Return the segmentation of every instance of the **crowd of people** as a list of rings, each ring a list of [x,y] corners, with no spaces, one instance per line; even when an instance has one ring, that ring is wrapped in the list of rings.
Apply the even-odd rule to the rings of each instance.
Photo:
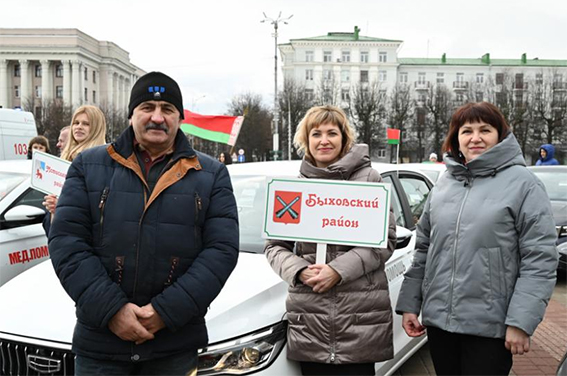
[[[287,304],[287,357],[300,363],[303,375],[374,375],[374,363],[393,358],[393,314],[402,315],[402,326],[409,337],[427,335],[437,375],[508,375],[512,365],[512,355],[530,351],[530,338],[541,321],[554,286],[557,263],[556,235],[551,208],[543,184],[530,173],[512,131],[497,106],[484,102],[467,104],[454,111],[442,151],[447,171],[431,190],[418,226],[415,258],[405,276],[396,309],[392,312],[385,266],[396,247],[396,217],[389,207],[388,244],[383,248],[328,244],[325,263],[316,263],[316,243],[266,240],[265,255],[273,270],[289,285]],[[96,106],[81,106],[75,111],[70,125],[61,129],[57,145],[62,159],[72,162],[60,197],[46,195],[44,204],[49,214],[44,222],[53,266],[66,292],[75,301],[77,320],[72,340],[77,375],[101,374],[194,375],[198,366],[197,349],[207,345],[208,339],[204,316],[238,262],[239,230],[237,209],[227,165],[233,161],[229,153],[221,152],[217,160],[194,150],[179,127],[184,114],[181,90],[174,79],[158,71],[143,75],[132,87],[128,109],[129,128],[107,145],[105,117]],[[382,182],[380,174],[371,167],[368,145],[355,143],[355,132],[343,110],[334,106],[311,107],[297,128],[293,142],[303,159],[298,172],[299,178],[372,182]],[[557,164],[552,145],[542,145],[538,164]],[[30,141],[29,149],[50,153],[48,139],[40,135]],[[429,163],[439,163],[436,152],[430,154]],[[364,336],[359,323],[353,317],[363,318]]]

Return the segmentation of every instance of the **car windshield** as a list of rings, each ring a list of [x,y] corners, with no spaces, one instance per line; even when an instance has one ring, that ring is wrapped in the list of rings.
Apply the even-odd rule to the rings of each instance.
[[[265,201],[265,176],[232,176],[231,178],[238,208],[240,235],[240,249],[242,252],[263,253],[265,240],[261,236],[263,225],[263,221]]]
[[[540,171],[536,171],[532,170],[535,174],[544,184],[546,188],[547,193],[550,199],[554,201],[567,201],[567,173],[555,172]]]
[[[29,176],[25,174],[12,173],[4,172],[0,172],[0,201],[17,186]]]

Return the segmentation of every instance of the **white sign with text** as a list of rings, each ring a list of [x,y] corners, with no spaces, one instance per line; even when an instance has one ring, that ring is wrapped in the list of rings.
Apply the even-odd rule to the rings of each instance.
[[[388,237],[388,219],[391,196],[391,186],[387,183],[358,182],[312,179],[268,178],[266,207],[263,230],[263,237],[269,239],[278,239],[319,243],[386,248]]]
[[[67,172],[71,162],[62,159],[40,151],[34,151],[32,157],[31,186],[36,189],[47,194],[52,194],[59,196],[66,178]]]

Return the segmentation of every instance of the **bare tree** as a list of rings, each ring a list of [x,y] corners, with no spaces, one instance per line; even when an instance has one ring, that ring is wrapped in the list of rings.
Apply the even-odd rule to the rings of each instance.
[[[72,115],[72,107],[66,105],[60,100],[54,99],[38,107],[36,102],[28,99],[25,102],[23,106],[25,110],[32,111],[33,109],[38,134],[42,135],[48,138],[51,150],[55,150],[59,134],[61,128],[70,124]]]
[[[532,104],[535,118],[541,122],[541,128],[535,130],[536,135],[545,143],[552,143],[560,141],[564,135],[566,130],[567,112],[567,82],[563,82],[559,77],[554,70],[550,70],[548,75],[544,76],[542,81],[537,81],[532,92],[533,99]]]
[[[450,119],[453,111],[453,92],[443,84],[436,84],[429,88],[423,105],[426,111],[426,120],[425,124],[426,132],[429,136],[428,139],[431,150],[442,156],[441,150],[442,144],[449,128]]]
[[[282,135],[284,139],[291,136],[292,141],[298,124],[302,120],[306,112],[314,105],[313,97],[306,92],[305,86],[290,78],[286,78],[283,91],[278,95],[280,112],[284,124]],[[291,155],[292,159],[300,159],[300,157],[292,144],[291,146]],[[283,158],[286,159],[288,154],[288,142],[282,142],[284,155]]]
[[[399,144],[399,153],[402,158],[404,155],[404,151],[408,151],[406,157],[411,158],[409,154],[413,142],[412,132],[408,132],[412,128],[410,122],[414,115],[414,104],[409,86],[406,84],[397,83],[392,90],[389,99],[389,123],[391,127],[398,129],[406,136],[401,138],[406,141]]]
[[[314,105],[330,105],[339,106],[341,101],[341,84],[339,79],[332,70],[325,70],[321,79],[318,84],[314,100]]]
[[[385,145],[385,140],[384,136],[385,132],[384,125],[387,113],[387,97],[386,93],[380,90],[381,86],[378,81],[373,81],[372,83],[358,82],[355,86],[351,87],[347,110],[347,112],[358,134],[358,140],[369,146],[371,156],[374,149],[381,147]]]
[[[100,106],[100,108],[103,113],[105,117],[106,123],[106,138],[107,142],[112,142],[117,139],[122,132],[130,125],[128,120],[126,111],[117,109],[113,106],[109,105],[105,103]]]
[[[228,115],[235,116],[243,115],[247,111],[235,148],[245,150],[247,161],[260,160],[264,160],[269,159],[271,148],[271,128],[272,116],[270,110],[263,104],[261,95],[248,92],[233,97],[228,107]]]

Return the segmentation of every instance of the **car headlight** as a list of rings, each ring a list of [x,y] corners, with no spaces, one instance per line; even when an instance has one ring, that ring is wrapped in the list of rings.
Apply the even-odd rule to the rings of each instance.
[[[213,344],[200,350],[199,354],[198,375],[230,374],[241,375],[257,371],[270,365],[280,353],[286,341],[286,335],[287,321],[283,321],[277,324],[229,341]]]

